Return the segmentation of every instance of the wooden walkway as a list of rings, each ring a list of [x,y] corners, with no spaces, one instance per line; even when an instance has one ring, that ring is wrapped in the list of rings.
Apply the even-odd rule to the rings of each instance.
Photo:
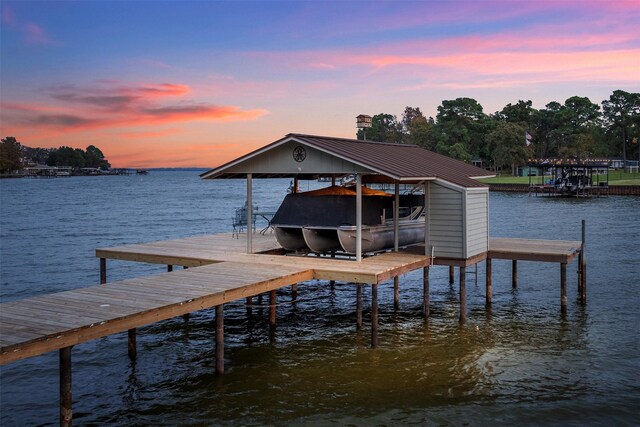
[[[246,254],[246,242],[227,233],[99,249],[95,253],[100,259],[100,285],[0,304],[0,365],[58,350],[60,362],[60,425],[71,425],[72,416],[71,371],[71,350],[74,345],[101,337],[127,331],[129,356],[136,358],[136,329],[142,326],[215,306],[216,320],[216,372],[224,373],[224,304],[245,298],[249,307],[254,295],[269,293],[269,325],[275,328],[276,316],[276,289],[291,285],[294,297],[297,283],[315,279],[350,282],[356,285],[356,326],[362,329],[362,284],[371,284],[371,346],[377,346],[378,322],[378,284],[394,277],[394,300],[397,305],[398,289],[398,276],[417,269],[423,268],[423,315],[429,317],[429,269],[432,264],[449,265],[452,284],[454,265],[460,269],[460,323],[466,320],[466,266],[486,261],[487,305],[491,304],[491,259],[511,259],[513,263],[513,286],[517,286],[517,264],[518,260],[556,262],[561,264],[561,309],[566,313],[566,265],[579,255],[579,289],[584,303],[586,296],[586,267],[583,242],[510,239],[491,239],[488,253],[466,260],[432,259],[424,255],[424,246],[417,246],[408,251],[382,253],[356,262],[351,260],[309,256],[283,256],[272,235],[254,234],[253,254]],[[163,264],[167,265],[168,273],[107,283],[106,259]],[[173,271],[174,264],[187,268]]]
[[[273,291],[279,288],[314,279],[346,281],[376,285],[390,278],[429,265],[429,258],[411,254],[389,253],[365,259],[361,263],[345,260],[249,254],[243,254],[237,251],[220,252],[215,255],[200,243],[209,241],[196,238],[173,241],[173,255],[167,252],[167,242],[158,242],[153,251],[149,248],[155,244],[137,245],[139,252],[131,252],[132,247],[124,247],[112,253],[121,260],[129,253],[129,260],[184,264],[209,262],[208,265],[53,294],[0,304],[0,365],[77,344],[85,341],[128,330],[180,315]],[[185,242],[195,244],[186,249]],[[206,251],[208,258],[201,258]]]

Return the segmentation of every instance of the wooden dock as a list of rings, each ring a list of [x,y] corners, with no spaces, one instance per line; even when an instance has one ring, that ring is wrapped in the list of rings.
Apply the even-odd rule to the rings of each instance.
[[[246,254],[246,242],[227,233],[97,249],[95,254],[100,260],[100,285],[0,304],[0,365],[58,350],[60,354],[60,374],[61,394],[60,417],[62,425],[71,425],[71,349],[74,345],[127,330],[129,357],[136,358],[136,329],[142,326],[215,306],[216,318],[216,372],[224,373],[224,304],[246,298],[248,307],[252,304],[252,296],[269,293],[269,324],[274,329],[276,322],[276,289],[291,285],[294,296],[297,283],[314,279],[354,283],[356,290],[356,328],[362,329],[362,289],[364,285],[371,285],[371,346],[376,347],[378,343],[378,285],[394,277],[396,304],[398,292],[398,276],[423,268],[423,315],[429,317],[429,267],[435,265],[459,266],[460,272],[460,323],[466,320],[465,267],[485,260],[487,268],[487,304],[491,304],[491,259],[511,259],[513,263],[513,287],[517,285],[517,261],[559,262],[561,266],[561,309],[566,312],[566,265],[577,256],[581,258],[579,286],[583,301],[586,297],[586,264],[584,260],[584,243],[577,241],[552,241],[513,239],[491,239],[489,252],[469,260],[434,259],[424,255],[424,246],[418,246],[409,251],[389,252],[365,258],[359,263],[349,259],[309,256],[283,256],[272,235],[253,235],[253,249],[258,253]],[[107,259],[162,264],[167,265],[167,272],[156,275],[107,283]],[[186,267],[173,272],[173,266]]]

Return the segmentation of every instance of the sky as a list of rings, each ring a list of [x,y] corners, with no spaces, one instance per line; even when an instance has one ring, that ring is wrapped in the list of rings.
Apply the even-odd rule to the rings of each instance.
[[[417,107],[434,118],[441,101],[464,97],[475,98],[489,115],[518,100],[531,100],[538,110],[553,100],[562,103],[571,96],[583,96],[598,104],[618,89],[640,92],[640,0],[550,0],[296,1],[15,1],[1,0],[0,5],[0,136],[14,136],[24,145],[32,147],[99,147],[114,167],[215,167],[294,132],[339,137],[356,137],[355,116],[388,113],[400,118],[406,106]]]

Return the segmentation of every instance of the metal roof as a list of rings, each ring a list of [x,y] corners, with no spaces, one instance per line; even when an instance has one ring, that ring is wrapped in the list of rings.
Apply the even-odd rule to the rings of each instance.
[[[369,181],[397,181],[409,183],[438,179],[464,187],[488,187],[472,178],[492,176],[485,170],[414,145],[379,142],[300,134],[288,134],[284,138],[200,175],[203,179],[226,178],[234,178],[244,176],[238,173],[238,167],[247,160],[256,158],[285,143],[293,141],[315,149],[351,163],[367,170]],[[296,173],[282,170],[283,173],[253,174],[254,177],[292,176]],[[253,173],[250,169],[242,173]]]

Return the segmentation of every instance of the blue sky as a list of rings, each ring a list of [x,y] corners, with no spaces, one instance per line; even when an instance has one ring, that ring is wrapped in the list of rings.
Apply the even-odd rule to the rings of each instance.
[[[417,107],[432,116],[443,100],[466,96],[478,100],[489,114],[519,100],[532,100],[536,109],[578,94],[599,103],[617,89],[638,92],[640,69],[640,1],[560,0],[534,1],[459,0],[455,1],[316,1],[121,1],[2,1],[0,84],[2,111],[0,131],[30,146],[100,146],[115,166],[214,166],[292,132],[352,137],[355,133],[355,115],[389,113],[400,116],[405,106]]]

